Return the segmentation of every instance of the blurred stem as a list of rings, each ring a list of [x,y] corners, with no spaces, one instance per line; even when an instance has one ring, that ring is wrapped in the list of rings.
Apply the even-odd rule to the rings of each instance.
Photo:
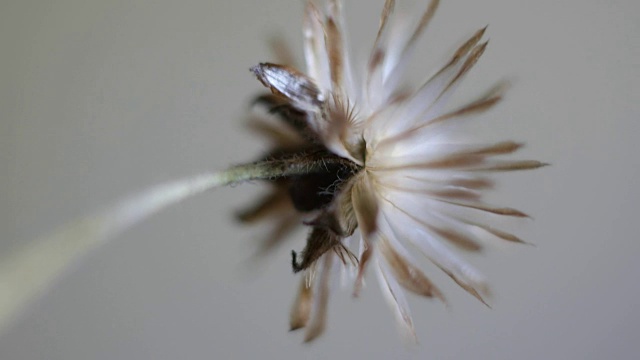
[[[136,224],[148,218],[161,210],[188,198],[217,187],[252,180],[262,179],[267,180],[296,175],[327,171],[329,165],[337,163],[351,166],[348,160],[316,151],[305,153],[286,154],[279,157],[232,167],[225,171],[214,173],[206,173],[159,185],[130,196],[106,209],[72,222],[56,231],[26,244],[19,250],[9,254],[0,263],[0,333],[8,326],[13,318],[35,299],[75,262],[89,252]]]

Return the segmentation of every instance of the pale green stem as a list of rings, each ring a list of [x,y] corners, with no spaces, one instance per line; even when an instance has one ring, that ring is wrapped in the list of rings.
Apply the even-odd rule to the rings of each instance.
[[[279,177],[321,171],[326,167],[325,161],[294,161],[297,159],[284,159],[258,162],[234,167],[220,173],[208,173],[156,186],[129,197],[104,210],[71,223],[54,232],[46,235],[5,256],[0,263],[0,334],[25,307],[36,298],[79,258],[134,225],[169,206],[213,188],[254,179],[271,179]]]

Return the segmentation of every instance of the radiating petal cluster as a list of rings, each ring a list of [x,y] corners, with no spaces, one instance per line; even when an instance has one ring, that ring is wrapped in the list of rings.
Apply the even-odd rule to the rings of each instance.
[[[493,186],[488,172],[531,169],[545,165],[541,162],[504,160],[498,157],[515,152],[522,144],[510,141],[482,145],[456,142],[453,136],[462,118],[488,110],[501,99],[505,84],[498,84],[476,99],[457,109],[447,109],[445,105],[462,79],[474,66],[488,45],[482,41],[486,28],[478,30],[456,50],[450,61],[418,87],[413,89],[403,82],[406,66],[419,37],[429,25],[439,2],[432,0],[413,26],[393,16],[395,1],[387,0],[384,5],[379,26],[366,66],[359,72],[353,68],[346,36],[341,0],[329,0],[321,7],[310,1],[306,3],[303,25],[306,74],[291,66],[262,63],[251,69],[272,94],[259,98],[257,102],[266,104],[272,114],[284,120],[289,129],[281,130],[259,123],[253,124],[274,139],[274,149],[268,156],[276,157],[283,153],[298,152],[340,157],[351,162],[353,166],[338,166],[321,173],[276,182],[274,190],[261,204],[241,215],[245,221],[278,212],[280,221],[268,245],[274,245],[300,220],[312,228],[300,261],[293,252],[293,269],[304,273],[291,315],[291,329],[306,327],[306,340],[312,340],[324,330],[331,275],[340,271],[353,275],[354,294],[358,294],[367,270],[375,272],[397,319],[408,335],[414,336],[413,325],[404,292],[445,300],[443,295],[418,266],[417,256],[425,256],[464,289],[484,303],[487,286],[484,278],[451,248],[479,251],[484,237],[493,237],[513,242],[523,242],[514,235],[488,225],[489,216],[527,217],[522,211],[486,204],[481,199],[482,191]]]

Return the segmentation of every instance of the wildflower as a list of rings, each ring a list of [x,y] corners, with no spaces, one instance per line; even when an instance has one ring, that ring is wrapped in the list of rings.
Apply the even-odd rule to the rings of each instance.
[[[316,338],[324,329],[330,278],[339,267],[355,267],[354,294],[358,295],[367,267],[371,264],[399,322],[410,337],[415,336],[403,290],[444,301],[444,296],[418,267],[408,245],[420,251],[464,289],[484,303],[487,286],[483,277],[447,247],[446,243],[468,250],[479,250],[478,230],[512,242],[523,242],[515,236],[482,223],[482,213],[526,218],[524,213],[514,209],[491,206],[480,201],[481,191],[491,186],[491,180],[483,176],[486,172],[530,169],[545,165],[536,161],[504,161],[492,159],[497,155],[510,154],[522,146],[510,141],[487,145],[458,144],[450,137],[461,118],[487,110],[501,99],[504,85],[500,84],[465,106],[446,113],[444,106],[455,88],[484,52],[488,42],[481,42],[485,28],[479,30],[460,47],[449,62],[419,88],[408,91],[401,82],[407,61],[418,38],[428,25],[438,7],[438,1],[431,1],[413,31],[396,31],[389,29],[395,1],[385,1],[378,32],[364,73],[359,74],[352,69],[345,38],[341,0],[327,1],[326,12],[322,12],[311,0],[306,4],[304,22],[304,46],[307,74],[288,66],[264,63],[251,68],[257,77],[274,94],[258,99],[298,132],[298,145],[294,151],[304,152],[310,147],[329,157],[336,156],[352,163],[291,179],[288,184],[293,207],[306,213],[306,223],[311,229],[300,260],[296,252],[292,252],[292,270],[305,272],[291,315],[291,329],[307,326],[306,341]],[[272,205],[283,191],[282,186],[259,208],[264,210]],[[276,235],[267,242],[273,244],[282,238]]]
[[[404,291],[445,301],[444,296],[415,263],[413,248],[418,250],[468,292],[483,302],[488,288],[483,277],[450,249],[449,245],[468,250],[480,250],[479,236],[490,236],[514,242],[522,242],[518,237],[486,224],[485,214],[515,217],[527,217],[516,209],[492,206],[481,201],[481,191],[492,185],[487,172],[532,169],[545,165],[536,161],[496,160],[496,156],[514,153],[522,144],[509,141],[487,145],[454,142],[455,128],[463,118],[489,109],[501,99],[504,86],[499,84],[465,106],[445,112],[445,104],[460,81],[484,52],[487,42],[480,42],[486,29],[481,29],[458,48],[449,62],[417,89],[408,89],[402,82],[407,61],[416,43],[435,13],[439,1],[432,0],[412,31],[408,31],[405,23],[391,20],[395,1],[386,0],[368,63],[361,75],[353,70],[345,36],[341,0],[329,0],[323,13],[312,0],[306,3],[304,22],[304,45],[307,74],[286,65],[261,63],[250,70],[272,92],[255,100],[284,122],[285,129],[258,122],[253,125],[273,139],[274,146],[262,159],[217,173],[208,173],[158,186],[128,198],[103,211],[71,224],[30,244],[0,263],[0,329],[76,258],[165,207],[215,187],[256,179],[267,180],[273,184],[273,191],[256,205],[240,214],[241,221],[252,222],[274,214],[280,217],[276,230],[264,247],[266,251],[279,242],[297,223],[302,222],[310,229],[305,248],[300,253],[292,251],[293,272],[302,272],[299,291],[291,312],[291,329],[306,328],[305,341],[313,340],[324,330],[331,279],[337,271],[352,275],[354,295],[360,292],[368,268],[373,268],[402,329],[412,338],[415,334]]]

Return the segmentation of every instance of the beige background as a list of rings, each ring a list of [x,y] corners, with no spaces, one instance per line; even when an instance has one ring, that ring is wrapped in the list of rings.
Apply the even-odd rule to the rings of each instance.
[[[503,76],[515,80],[507,101],[484,118],[478,128],[486,139],[514,138],[529,143],[522,156],[551,162],[554,166],[534,172],[501,176],[501,189],[490,196],[495,201],[521,208],[536,218],[521,225],[519,234],[538,246],[500,246],[468,258],[491,279],[496,294],[490,311],[440,275],[434,274],[453,305],[449,312],[439,303],[410,298],[421,345],[407,348],[402,345],[374,280],[357,301],[347,291],[333,293],[328,333],[311,346],[301,344],[301,333],[287,333],[287,315],[296,282],[289,268],[289,249],[303,247],[304,232],[280,249],[267,261],[252,264],[254,245],[267,228],[243,228],[233,221],[232,212],[260,192],[258,184],[218,190],[163,212],[82,261],[0,339],[0,359],[82,359],[379,358],[570,359],[635,358],[640,351],[638,200],[638,136],[640,129],[640,3],[634,0],[566,0],[562,1],[444,0],[411,68],[421,79],[445,60],[455,45],[477,28],[489,24],[490,48],[456,97],[460,103]],[[258,155],[264,145],[242,127],[246,104],[261,88],[247,68],[270,57],[265,41],[271,34],[284,33],[299,55],[302,0],[244,1],[188,0],[183,1],[3,0],[0,9],[0,251],[6,251],[114,199],[156,183],[249,160]],[[362,55],[371,43],[382,1],[347,1],[352,40]]]

